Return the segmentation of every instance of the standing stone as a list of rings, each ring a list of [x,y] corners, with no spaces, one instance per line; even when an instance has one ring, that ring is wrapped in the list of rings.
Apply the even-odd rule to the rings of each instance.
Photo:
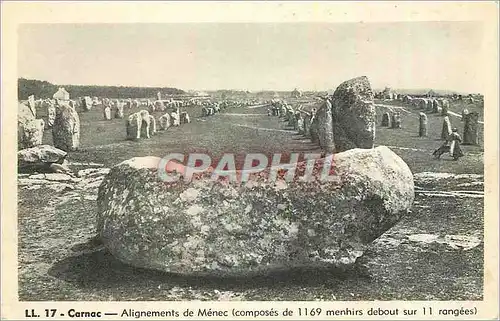
[[[391,121],[391,128],[394,129],[400,129],[402,127],[401,124],[401,116],[399,112],[395,112],[392,114]]]
[[[288,126],[293,127],[294,127],[295,119],[295,114],[293,110],[291,109],[289,110],[288,110],[287,114]]]
[[[93,102],[91,98],[92,97],[86,96],[82,98],[82,106],[84,111],[89,111],[91,110],[93,106]]]
[[[437,113],[438,111],[439,106],[438,101],[437,99],[433,99],[432,102],[431,112],[433,113]]]
[[[462,115],[461,113],[462,118],[461,116],[461,121],[465,121],[466,117],[469,113],[468,108],[467,110],[466,108],[462,110]]]
[[[160,130],[162,130],[163,131],[168,129],[171,125],[171,118],[169,114],[167,113],[163,115],[159,118],[159,122]]]
[[[464,131],[463,140],[463,144],[470,145],[477,145],[479,144],[478,137],[478,124],[479,114],[476,112],[469,112],[465,117]]]
[[[421,112],[420,114],[419,112],[419,137],[426,137],[427,135],[427,131],[428,121],[427,116],[426,114]]]
[[[47,116],[45,124],[46,126],[46,128],[52,128],[53,125],[56,117],[56,109],[54,105],[49,101],[47,101],[42,104],[46,107]]]
[[[35,147],[26,149],[19,150],[17,154],[18,164],[18,169],[23,170],[47,170],[52,163],[62,164],[67,156],[67,153],[50,145],[40,145]]]
[[[319,143],[319,134],[318,132],[319,126],[317,114],[316,114],[312,117],[310,129],[310,134],[311,142],[315,143]]]
[[[442,102],[442,106],[441,115],[444,116],[448,116],[449,106],[449,101],[447,100],[443,100]]]
[[[419,98],[418,108],[421,109],[425,110],[427,105],[427,100],[423,98],[421,98],[420,100]]]
[[[35,125],[36,117],[36,110],[29,105],[32,103],[28,102],[18,103],[18,124],[17,128],[18,136],[18,149],[22,149],[32,147],[30,142],[26,140],[29,140],[26,135],[32,135],[31,133],[27,134],[34,128],[39,128]],[[28,132],[24,133],[26,129]]]
[[[441,101],[435,100],[434,99],[432,109],[432,113],[434,113],[441,114],[442,110],[442,107],[440,106],[440,102]]]
[[[318,121],[318,134],[319,144],[321,148],[326,154],[332,154],[335,150],[335,146],[333,134],[332,111],[332,106],[331,102],[327,99],[318,110],[316,114]]]
[[[296,123],[297,127],[298,134],[303,135],[304,133],[304,120],[302,114],[299,112],[296,117],[297,121]]]
[[[18,138],[18,149],[22,149],[31,148],[42,144],[44,130],[45,128],[45,123],[43,119],[31,119],[33,120],[28,120],[22,124],[18,133],[19,137]]]
[[[350,268],[376,239],[411,212],[414,199],[414,184],[412,172],[404,161],[387,147],[382,146],[372,149],[355,149],[334,155],[335,172],[331,181],[313,175],[311,182],[287,183],[283,179],[273,180],[266,178],[269,169],[263,170],[262,175],[251,178],[253,185],[214,180],[210,171],[203,172],[191,182],[166,183],[159,178],[160,157],[139,157],[130,159],[114,166],[106,176],[99,188],[97,203],[97,232],[106,249],[118,260],[136,267],[181,274],[242,277],[299,267],[334,268]],[[183,165],[166,165],[171,176],[174,170],[184,171]]]
[[[115,111],[115,118],[121,119],[124,118],[124,104],[122,102],[118,101],[116,102]]]
[[[55,147],[62,150],[67,151],[74,151],[78,149],[80,144],[80,122],[79,117],[76,111],[68,105],[62,104],[58,104],[56,107],[56,116],[52,130],[53,142]]]
[[[441,139],[446,140],[448,139],[449,135],[451,135],[452,131],[451,123],[449,119],[449,116],[445,116],[443,120],[443,124],[442,128]]]
[[[192,121],[190,121],[190,117],[188,113],[186,112],[181,112],[180,115],[180,123],[183,124],[188,124]]]
[[[386,112],[382,114],[382,121],[381,126],[388,127],[390,126],[390,114],[387,112]]]
[[[162,99],[162,97],[161,92],[158,92],[157,95],[157,100],[161,101]]]
[[[111,120],[111,108],[108,104],[106,107],[105,105],[103,111],[104,119],[105,120]]]
[[[376,117],[376,112],[373,100],[373,92],[369,81],[366,76],[361,76],[344,82],[337,87],[332,97],[333,101],[332,103],[333,107],[332,112],[335,146],[338,151],[342,151],[354,148],[373,148],[375,139]]]

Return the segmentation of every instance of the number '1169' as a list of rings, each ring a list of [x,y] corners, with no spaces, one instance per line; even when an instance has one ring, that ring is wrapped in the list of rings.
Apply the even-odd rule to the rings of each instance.
[[[322,309],[320,308],[315,308],[311,309],[305,308],[298,308],[298,312],[299,316],[317,316],[321,315]]]

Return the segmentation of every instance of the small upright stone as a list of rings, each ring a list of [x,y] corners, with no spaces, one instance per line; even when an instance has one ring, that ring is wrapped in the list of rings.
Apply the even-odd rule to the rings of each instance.
[[[443,100],[442,102],[442,106],[441,115],[444,116],[448,116],[449,106],[449,101],[447,100]]]
[[[374,145],[376,124],[376,115],[375,106],[373,101],[374,95],[369,81],[366,76],[362,76],[345,81],[337,87],[332,97],[332,112],[335,146],[338,152],[354,148],[372,149]]]
[[[445,116],[443,120],[443,124],[442,128],[441,139],[446,140],[448,139],[449,135],[451,135],[452,131],[451,123],[449,119],[449,116]]]
[[[391,119],[391,128],[396,129],[400,129],[402,127],[401,124],[401,116],[399,112],[395,112],[394,114],[393,112]]]

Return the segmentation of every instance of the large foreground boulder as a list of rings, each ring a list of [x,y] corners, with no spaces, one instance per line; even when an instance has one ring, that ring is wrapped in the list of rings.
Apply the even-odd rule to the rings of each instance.
[[[52,164],[63,164],[64,161],[67,155],[67,152],[56,148],[50,145],[41,145],[36,147],[20,150],[19,150],[17,155],[18,159],[18,166],[19,170],[35,170],[42,169],[48,170]]]
[[[332,98],[333,102],[333,122],[335,145],[337,151],[343,151],[354,148],[364,148],[369,149],[374,147],[376,120],[376,112],[373,100],[374,95],[367,77],[363,76],[348,80],[339,85],[335,91]]]
[[[355,149],[334,155],[335,180],[320,182],[318,173],[323,168],[319,160],[311,182],[296,181],[286,182],[282,179],[270,181],[263,172],[243,184],[210,179],[210,173],[203,173],[190,182],[167,183],[159,180],[157,170],[160,159],[156,157],[132,158],[113,167],[100,186],[98,194],[98,232],[106,248],[118,259],[133,266],[182,274],[227,276],[232,275],[249,275],[294,267],[349,267],[361,256],[368,245],[396,223],[410,210],[414,197],[414,186],[412,173],[404,161],[388,148],[382,146],[371,150]],[[304,172],[304,164],[298,164],[297,175]],[[184,168],[179,163],[176,168]]]

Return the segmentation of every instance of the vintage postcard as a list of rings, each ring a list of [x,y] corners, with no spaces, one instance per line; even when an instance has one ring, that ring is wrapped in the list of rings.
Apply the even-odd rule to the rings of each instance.
[[[15,320],[120,319],[191,320],[478,319],[498,319],[498,2],[222,2],[60,2],[3,2],[2,12],[2,319]]]

